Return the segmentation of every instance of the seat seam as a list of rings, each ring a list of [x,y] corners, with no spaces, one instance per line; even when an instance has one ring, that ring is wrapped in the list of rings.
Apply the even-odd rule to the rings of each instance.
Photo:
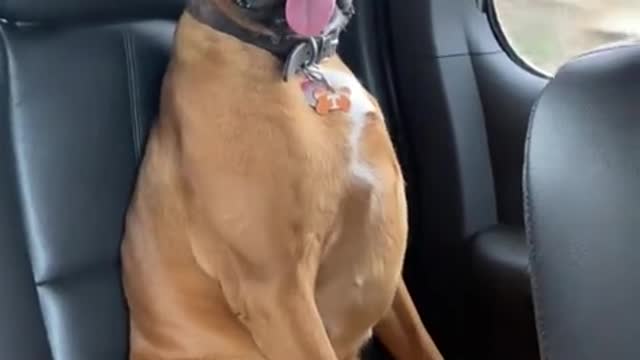
[[[38,281],[36,283],[38,287],[53,286],[59,284],[64,283],[71,279],[77,278],[83,276],[91,275],[110,268],[114,266],[119,267],[121,263],[118,261],[106,260],[92,263],[89,263],[58,275]]]
[[[37,306],[39,310],[40,319],[42,323],[42,328],[46,337],[49,356],[50,360],[54,358],[54,354],[52,344],[52,338],[48,322],[47,322],[38,285],[35,276],[34,264],[29,238],[31,235],[29,229],[23,190],[20,179],[21,177],[20,166],[16,149],[16,141],[13,122],[13,109],[11,105],[14,95],[11,76],[11,61],[8,52],[8,42],[5,28],[0,28],[0,39],[1,55],[5,63],[4,70],[6,74],[6,82],[4,85],[7,92],[7,101],[6,118],[8,123],[10,148],[13,169],[15,173],[16,200],[22,228],[22,233],[24,237],[24,248],[30,271],[33,282],[33,288],[37,298]]]
[[[138,104],[140,96],[137,78],[137,64],[135,54],[135,46],[133,36],[125,30],[122,32],[127,72],[128,94],[131,122],[131,128],[133,147],[133,154],[137,164],[140,160],[142,143],[141,136],[142,130],[140,110]]]
[[[551,356],[546,325],[545,314],[542,304],[543,299],[540,293],[540,286],[536,271],[532,268],[536,267],[538,257],[536,241],[533,240],[534,233],[533,230],[534,223],[533,214],[533,202],[531,198],[530,179],[530,157],[532,137],[532,133],[534,125],[534,119],[543,97],[541,95],[533,105],[530,113],[526,139],[523,172],[522,176],[523,190],[523,201],[525,232],[525,236],[529,249],[529,270],[533,304],[540,352],[541,359],[550,360]]]

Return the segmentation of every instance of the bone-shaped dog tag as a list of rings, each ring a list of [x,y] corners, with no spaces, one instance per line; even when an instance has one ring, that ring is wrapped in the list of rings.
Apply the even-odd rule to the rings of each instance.
[[[347,87],[334,88],[324,77],[320,71],[314,72],[307,72],[307,76],[302,85],[302,89],[308,104],[319,114],[324,116],[332,112],[338,111],[348,113],[351,109],[352,104],[351,97],[351,90]]]
[[[314,108],[317,113],[321,115],[328,115],[330,112],[339,111],[347,113],[351,108],[351,93],[350,89],[346,87],[344,87],[337,89],[317,89],[313,94],[313,96],[316,101]]]

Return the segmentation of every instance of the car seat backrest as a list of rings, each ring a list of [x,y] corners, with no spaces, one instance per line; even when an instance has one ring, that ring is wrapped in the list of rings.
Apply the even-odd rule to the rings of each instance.
[[[101,1],[79,0],[60,0],[55,2],[44,0],[5,0],[0,5],[0,13],[2,18],[12,23],[36,23],[41,24],[46,23],[69,24],[101,21],[114,22],[125,20],[152,18],[175,18],[184,6],[186,0],[121,0]]]
[[[119,249],[125,213],[149,126],[156,114],[158,94],[172,39],[174,22],[183,5],[182,0],[123,0],[101,1],[77,0],[8,0],[0,3],[0,43],[0,243],[0,359],[23,360],[113,360],[126,358],[128,331],[126,308],[121,289],[119,266]]]
[[[640,46],[634,45],[598,50],[578,58],[563,67],[545,89],[532,116],[525,169],[525,204],[527,232],[531,247],[531,268],[541,350],[544,359],[636,359],[640,357],[637,335],[640,330],[640,313],[637,308],[640,300],[640,274],[637,269],[640,258],[640,244],[638,240],[640,185]]]

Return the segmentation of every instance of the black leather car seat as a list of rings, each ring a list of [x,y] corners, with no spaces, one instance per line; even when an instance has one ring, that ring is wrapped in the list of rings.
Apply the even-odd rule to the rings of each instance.
[[[1,45],[0,66],[0,164],[0,359],[23,360],[110,360],[126,358],[128,325],[120,283],[119,250],[124,215],[147,131],[156,111],[158,92],[172,38],[173,22],[183,4],[177,0],[88,1],[84,0],[11,0],[0,3],[0,15],[5,21],[0,26]]]
[[[531,261],[538,328],[542,355],[549,360],[576,360],[605,359],[628,360],[640,358],[640,311],[640,274],[638,267],[640,256],[639,226],[640,172],[640,46],[624,46],[596,51],[576,59],[563,67],[545,90],[532,116],[525,170],[525,198],[527,231],[531,247]]]
[[[0,320],[0,360],[114,360],[127,358],[128,332],[127,313],[120,282],[119,249],[126,211],[149,128],[157,112],[159,89],[168,58],[176,19],[184,6],[183,0],[124,0],[102,1],[80,0],[10,0],[0,2],[0,87]],[[363,7],[343,42],[343,55],[385,104],[381,88],[373,83],[381,67],[374,54],[379,50],[371,40],[369,11]]]

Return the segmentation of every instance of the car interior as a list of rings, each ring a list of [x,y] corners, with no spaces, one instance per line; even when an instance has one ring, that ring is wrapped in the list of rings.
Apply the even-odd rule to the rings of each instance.
[[[632,335],[638,333],[638,318],[630,314],[639,293],[626,287],[637,283],[633,237],[637,216],[638,145],[637,102],[632,99],[640,64],[640,51],[633,46],[608,49],[577,58],[553,77],[540,76],[517,60],[494,25],[491,1],[453,0],[380,1],[356,0],[357,14],[341,41],[340,54],[381,104],[406,177],[410,219],[410,235],[404,276],[422,318],[446,359],[634,359],[639,354]],[[119,249],[127,209],[148,132],[157,114],[160,87],[171,49],[174,25],[184,6],[184,0],[57,0],[0,1],[0,85],[0,160],[0,358],[10,360],[111,360],[128,358],[128,322],[120,275]],[[364,350],[363,360],[390,358],[375,340]]]

